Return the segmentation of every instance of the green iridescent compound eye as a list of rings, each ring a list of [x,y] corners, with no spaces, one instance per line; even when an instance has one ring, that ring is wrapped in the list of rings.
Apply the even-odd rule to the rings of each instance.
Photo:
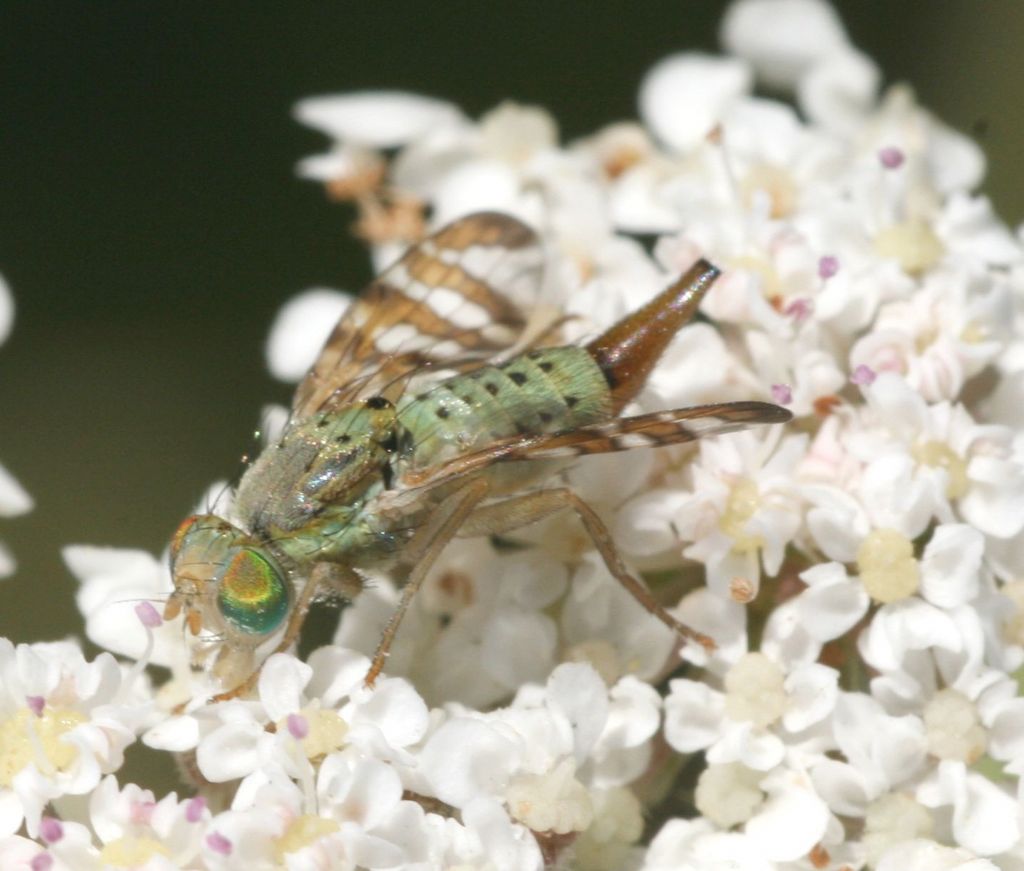
[[[232,559],[221,579],[218,597],[218,606],[223,617],[235,628],[247,634],[267,634],[278,627],[288,611],[289,598],[286,586],[278,571],[259,553],[249,550],[241,550]]]
[[[169,554],[172,565],[177,556],[185,537],[199,519],[197,515],[191,515],[184,520],[177,528],[171,540]]]

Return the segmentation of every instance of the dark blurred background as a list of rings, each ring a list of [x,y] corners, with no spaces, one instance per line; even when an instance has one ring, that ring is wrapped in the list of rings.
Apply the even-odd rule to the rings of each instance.
[[[21,565],[17,575],[0,583],[0,634],[22,641],[61,637],[79,626],[73,603],[75,584],[59,558],[60,547],[72,541],[161,550],[172,529],[213,479],[236,474],[264,402],[287,401],[289,390],[265,374],[263,339],[279,304],[312,284],[357,289],[368,277],[368,259],[346,233],[352,215],[327,201],[319,187],[293,177],[296,160],[326,147],[323,138],[291,121],[291,106],[303,96],[363,88],[401,88],[452,99],[475,117],[506,97],[549,107],[570,139],[635,114],[636,85],[659,58],[684,48],[716,49],[719,0],[529,3],[408,3],[4,2],[0,8],[0,268],[13,289],[18,310],[13,335],[0,350],[0,458],[38,501],[33,514],[0,522],[0,539],[9,542]],[[987,191],[1006,220],[1015,225],[1024,217],[1021,153],[1024,105],[1024,5],[1017,0],[936,3],[931,0],[853,0],[837,3],[856,44],[879,61],[889,82],[908,80],[937,115],[980,138],[991,160]]]

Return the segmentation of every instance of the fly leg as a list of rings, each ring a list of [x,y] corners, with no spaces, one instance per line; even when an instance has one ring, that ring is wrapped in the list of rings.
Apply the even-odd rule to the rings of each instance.
[[[362,587],[362,580],[355,571],[339,563],[317,563],[297,600],[290,616],[283,636],[270,655],[289,650],[296,642],[311,605],[318,593],[324,592],[325,588],[337,591],[359,591]],[[251,672],[245,680],[230,690],[215,695],[212,701],[219,702],[243,696],[253,689],[261,672],[261,667]]]
[[[371,666],[364,680],[365,685],[372,688],[384,665],[401,621],[408,607],[432,566],[446,545],[456,536],[478,504],[487,495],[488,485],[484,479],[477,479],[447,498],[427,523],[417,533],[407,546],[406,554],[416,561],[405,582],[400,601],[387,622],[374,655]]]
[[[644,583],[629,572],[619,556],[613,540],[606,527],[596,512],[573,491],[567,488],[555,488],[530,493],[485,506],[475,511],[458,530],[459,537],[501,534],[529,524],[564,509],[572,509],[576,513],[611,574],[642,607],[684,639],[697,642],[710,652],[717,646],[712,639],[677,620],[654,598]]]

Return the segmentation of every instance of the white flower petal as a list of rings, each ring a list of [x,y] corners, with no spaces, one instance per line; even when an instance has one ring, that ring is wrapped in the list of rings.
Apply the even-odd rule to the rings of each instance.
[[[352,715],[352,727],[365,723],[379,728],[390,746],[398,748],[406,747],[420,740],[426,732],[428,724],[428,712],[426,704],[410,683],[402,679],[390,678],[380,681],[368,699],[359,703]]]
[[[760,650],[775,661],[792,665],[814,662],[820,656],[823,643],[810,634],[808,623],[800,612],[799,597],[777,606],[771,613],[765,626]]]
[[[497,871],[541,871],[545,863],[536,839],[524,826],[512,823],[504,809],[498,802],[480,797],[469,803],[462,811],[462,821],[479,839],[481,850],[480,863],[482,868],[493,868]]]
[[[795,772],[782,772],[779,777],[773,776],[761,785],[769,791],[769,797],[762,809],[746,823],[745,832],[769,859],[776,861],[794,861],[805,855],[822,839],[829,821],[829,809],[814,791],[804,776]]]
[[[958,844],[978,855],[992,856],[1010,849],[1021,837],[1016,799],[984,776],[966,769],[963,762],[947,761],[940,762],[936,787],[929,803],[953,804],[953,834]]]
[[[691,820],[675,819],[669,820],[654,838],[645,858],[641,871],[740,871],[775,871],[779,867],[765,856],[759,846],[751,839],[739,833],[717,831],[708,820],[700,818]]]
[[[302,708],[302,693],[313,673],[311,666],[300,661],[290,654],[278,653],[268,658],[260,671],[258,685],[260,700],[270,720],[276,723],[289,714],[297,713]]]
[[[547,608],[563,597],[569,581],[569,570],[565,563],[549,554],[539,551],[525,551],[514,558],[500,561],[497,586],[502,597],[508,596],[511,601],[522,608],[535,611]],[[487,550],[488,557],[494,550]]]
[[[709,762],[716,764],[738,761],[747,767],[759,771],[768,771],[780,764],[786,754],[786,747],[780,738],[772,732],[758,728],[749,722],[737,722],[727,719],[723,722],[723,733],[717,742],[708,749],[707,758]]]
[[[402,785],[398,775],[392,767],[373,759],[349,760],[333,756],[324,761],[318,780],[318,791],[330,806],[333,817],[357,822],[365,828],[371,829],[386,822],[392,810],[397,806],[402,796]],[[351,772],[340,771],[351,766]]]
[[[516,171],[507,164],[500,161],[479,159],[462,165],[446,174],[438,185],[434,195],[435,211],[434,219],[442,225],[465,215],[482,210],[502,211],[524,219],[528,218],[521,199],[520,182]]]
[[[854,496],[834,487],[812,486],[805,489],[805,495],[812,504],[806,518],[807,528],[815,542],[827,558],[839,562],[853,562],[856,558],[857,550],[864,537],[870,532],[870,524],[865,510]]]
[[[945,846],[930,840],[919,839],[909,841],[893,846],[882,855],[875,867],[876,871],[998,871],[997,866],[987,860],[975,857],[968,851]]]
[[[324,132],[337,140],[381,148],[389,148],[405,144],[436,127],[459,122],[463,115],[453,105],[444,101],[404,92],[392,91],[366,91],[342,95],[310,98],[300,101],[295,108],[295,116],[301,122]]]
[[[149,747],[170,752],[182,752],[195,748],[200,742],[200,731],[199,724],[195,717],[186,715],[173,717],[164,720],[146,732],[142,741]]]
[[[724,695],[699,682],[685,679],[676,679],[669,682],[670,693],[665,702],[665,738],[675,750],[685,753],[703,749],[711,745],[719,735],[724,714]]]
[[[456,807],[464,807],[477,798],[503,795],[516,762],[517,750],[515,743],[492,726],[478,720],[456,719],[445,723],[430,736],[419,757],[419,769],[436,797]]]
[[[986,456],[974,456],[968,464],[967,475],[973,485],[959,503],[959,508],[965,520],[985,533],[998,538],[1007,538],[1016,534],[1024,527],[1024,467],[1020,463]]]
[[[13,517],[29,511],[34,507],[34,501],[9,471],[0,463],[0,517]]]
[[[862,584],[848,578],[841,566],[835,562],[816,566],[802,573],[801,577],[810,587],[796,598],[796,606],[801,624],[811,636],[821,642],[827,642],[844,634],[862,618],[870,604],[870,600]]]
[[[86,634],[89,640],[115,653],[135,658],[141,657],[147,649],[149,635],[134,610],[140,601],[160,602],[166,599],[172,587],[169,570],[149,553],[139,550],[73,545],[62,549],[62,555],[71,572],[79,579],[80,586],[76,594],[76,602],[86,621]],[[167,666],[182,662],[184,657],[180,620],[165,622],[153,631],[155,646],[148,660],[153,664]]]
[[[662,60],[647,73],[640,90],[640,113],[645,123],[658,138],[676,151],[688,151],[701,142],[724,117],[731,104],[750,90],[752,77],[750,69],[740,60],[693,54],[677,54]]]
[[[962,807],[954,809],[953,827],[954,835],[959,843],[976,854],[983,856],[995,856],[1009,849],[1019,841],[1021,833],[1019,814],[1015,799],[982,775],[971,773],[967,777],[966,799]]]
[[[320,699],[324,706],[335,706],[360,686],[370,667],[370,657],[355,651],[332,645],[317,648],[308,658],[308,663],[313,670],[313,675],[306,689],[309,696]]]
[[[984,151],[972,139],[933,117],[929,126],[929,146],[927,154],[929,172],[938,190],[950,194],[974,190],[985,177],[986,162]],[[983,211],[988,219],[985,223],[993,230],[991,238],[994,245],[982,255],[992,263],[1010,263],[1019,259],[1019,247],[1013,240],[1012,235],[992,212],[990,206]],[[954,196],[951,201],[952,208],[967,201],[966,197]],[[942,222],[947,219],[948,208],[940,220],[939,230]],[[988,205],[987,198],[979,197],[984,205]]]
[[[15,559],[9,548],[0,541],[0,578],[8,577],[16,571],[17,564]]]
[[[681,228],[680,216],[660,184],[663,178],[656,168],[645,164],[639,164],[624,173],[611,190],[610,216],[615,226],[626,232],[637,233],[671,233]]]
[[[816,790],[835,814],[856,817],[863,817],[870,799],[867,793],[865,780],[855,766],[829,758],[824,758],[817,762],[811,771],[812,779]]]
[[[835,669],[816,663],[810,663],[797,668],[786,677],[784,687],[789,699],[788,707],[783,716],[783,724],[788,731],[795,732],[808,728],[812,724],[820,722],[832,713],[838,694],[838,684],[839,674]]]
[[[539,612],[508,608],[498,611],[484,629],[478,665],[499,683],[512,690],[528,682],[539,682],[550,673],[555,661],[555,652],[558,640],[556,626],[551,618]]]
[[[826,129],[849,134],[863,121],[875,99],[881,77],[878,67],[870,58],[855,49],[849,48],[839,51],[813,65],[797,84],[798,105],[807,115]]]
[[[303,292],[290,300],[278,311],[268,337],[266,351],[268,366],[272,375],[282,381],[295,382],[301,379],[312,365],[331,331],[351,302],[351,297],[338,291],[320,288],[315,288]]]
[[[925,783],[920,790],[919,800],[931,805],[953,804],[952,832],[956,842],[979,856],[992,856],[1009,850],[1020,839],[1020,822],[1018,818],[1017,801],[1012,795],[980,774],[971,771],[960,761],[945,759],[939,765],[936,777]]]
[[[590,752],[605,726],[609,708],[607,688],[597,671],[588,663],[568,663],[558,666],[552,673],[547,684],[548,707],[567,717],[573,731],[575,756],[578,763],[582,762]]]
[[[991,723],[989,730],[989,753],[995,758],[1003,760],[1019,759],[1024,757],[1024,698],[1016,698],[1001,706]]]
[[[997,266],[1008,266],[1020,263],[1022,255],[1022,245],[994,211],[990,200],[983,196],[970,196],[962,192],[952,194],[946,207],[936,222],[936,229],[948,243],[954,246],[958,252],[970,253],[973,259]],[[981,155],[982,166],[978,168],[969,167],[961,170],[966,177],[961,182],[967,187],[974,187],[970,182],[978,182],[983,174],[984,163]],[[947,184],[961,181],[954,176]],[[934,155],[938,160],[944,155]]]
[[[833,720],[835,737],[839,748],[850,763],[864,776],[866,792],[872,799],[892,785],[898,785],[919,771],[926,757],[926,739],[922,722],[914,716],[893,717],[886,714],[874,699],[862,693],[841,693],[837,701]]]
[[[1,788],[0,793],[0,838],[13,834],[21,827],[24,817],[21,803],[16,793],[8,788]]]
[[[978,593],[980,580],[979,576],[984,550],[984,537],[978,530],[963,524],[945,524],[937,527],[927,545],[921,563],[921,594],[931,603],[947,609],[972,601]]]
[[[874,528],[893,529],[903,533],[909,538],[915,538],[925,530],[937,511],[928,482],[915,478],[917,463],[907,454],[893,453],[875,459],[866,466],[860,485],[860,498],[865,507]]]
[[[825,0],[739,0],[728,7],[721,26],[721,39],[725,49],[749,62],[762,82],[772,88],[792,88],[811,65],[845,48],[848,43],[842,24],[835,10]]]
[[[0,345],[4,342],[10,333],[14,317],[14,306],[13,297],[10,291],[9,286],[3,276],[0,276]]]
[[[342,148],[334,148],[329,152],[323,154],[313,155],[302,159],[297,166],[297,174],[302,178],[315,181],[326,182],[347,177],[358,171],[359,167],[354,158],[354,153],[365,154],[362,149]]]
[[[714,595],[709,589],[699,588],[682,599],[676,610],[676,615],[681,621],[713,638],[717,646],[711,660],[712,666],[722,671],[748,651],[748,643],[746,628],[746,606],[732,600]],[[709,665],[709,655],[701,645],[692,644],[682,648],[683,657],[698,666],[705,667]]]
[[[260,765],[263,746],[272,738],[259,723],[251,722],[231,722],[219,727],[203,739],[197,750],[196,762],[204,777],[214,783],[230,781],[247,775]]]
[[[397,868],[405,864],[405,857],[403,851],[395,845],[359,829],[346,832],[349,826],[343,826],[346,859],[350,859],[357,867],[378,869]],[[315,865],[311,864],[308,871],[317,871],[323,861],[314,859]],[[305,871],[307,870],[289,862],[289,871]]]
[[[962,650],[964,642],[954,620],[946,612],[920,599],[912,598],[881,607],[866,630],[858,637],[858,648],[866,661],[879,670],[900,669],[908,652],[931,648],[940,648],[955,652]]]
[[[660,709],[661,699],[656,690],[648,684],[631,676],[624,676],[610,690],[610,705],[604,730],[599,740],[602,748],[623,748],[636,747],[651,737],[657,730],[660,724]]]

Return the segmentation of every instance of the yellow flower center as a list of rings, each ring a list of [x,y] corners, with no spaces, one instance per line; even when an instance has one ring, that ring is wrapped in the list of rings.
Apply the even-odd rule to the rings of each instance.
[[[924,330],[915,337],[914,345],[918,354],[924,354],[930,346],[936,342],[940,335],[939,330],[934,326]]]
[[[970,321],[963,329],[960,336],[961,340],[967,344],[977,344],[986,341],[990,338],[989,333],[986,327],[974,321]]]
[[[741,479],[732,486],[725,509],[719,521],[719,529],[734,540],[733,550],[740,553],[747,553],[758,550],[764,543],[762,536],[749,534],[745,529],[746,524],[754,515],[760,506],[760,495],[756,484],[748,479]]]
[[[929,752],[938,759],[950,759],[963,762],[970,765],[978,761],[984,753],[987,745],[987,732],[981,723],[976,706],[966,695],[953,688],[946,688],[936,693],[925,706],[922,714]]]
[[[593,790],[591,794],[594,816],[592,823],[573,843],[573,867],[590,871],[598,871],[630,867],[630,846],[642,837],[644,826],[644,818],[640,802],[628,788],[614,787],[610,789]]]
[[[607,686],[612,687],[626,671],[617,650],[611,643],[604,639],[589,639],[572,646],[566,650],[563,656],[563,662],[585,662],[590,664],[602,678]]]
[[[872,867],[889,847],[917,838],[927,838],[932,836],[934,825],[930,812],[910,795],[899,793],[886,793],[868,804],[865,815],[863,843]]]
[[[875,249],[879,256],[897,260],[903,270],[909,274],[919,274],[934,266],[945,253],[941,241],[926,222],[919,220],[912,220],[902,223],[893,225],[881,231],[875,238]]]
[[[307,758],[314,760],[343,748],[349,727],[346,721],[336,712],[330,709],[308,708],[300,712],[308,726],[308,733],[299,742]],[[287,730],[287,717],[277,723],[278,732]]]
[[[551,771],[541,774],[526,774],[516,777],[506,790],[506,802],[511,816],[535,832],[551,832],[562,835],[585,831],[592,823],[594,816],[593,802],[589,792],[575,776],[575,764],[570,760],[563,760]]]
[[[780,718],[786,709],[787,699],[784,687],[785,676],[779,666],[761,652],[751,652],[746,654],[731,667],[725,677],[725,709],[728,716],[735,721],[749,721],[760,727],[767,727]]]
[[[293,853],[310,846],[320,839],[339,831],[340,825],[335,820],[308,814],[295,818],[275,843],[275,858],[278,863],[284,864],[286,854]]]
[[[744,255],[734,258],[731,262],[732,267],[750,272],[760,277],[762,295],[769,300],[780,295],[782,291],[781,282],[773,266],[766,259],[750,255]]]
[[[794,212],[797,202],[797,186],[791,174],[785,168],[765,163],[753,165],[742,182],[740,187],[744,202],[749,206],[756,192],[761,191],[770,198],[770,216],[774,219],[784,218]]]
[[[698,810],[717,825],[725,829],[747,822],[763,804],[766,796],[759,785],[765,773],[750,769],[737,761],[723,764],[709,764],[698,778],[695,796],[695,802]]]
[[[1014,607],[1013,613],[1007,617],[1006,621],[1003,625],[1003,636],[1009,643],[1017,645],[1024,644],[1024,581],[1018,580],[1003,585],[1000,592],[1009,599]]]
[[[72,709],[46,707],[38,718],[29,708],[22,708],[10,717],[0,722],[0,786],[10,787],[15,775],[33,761],[46,773],[66,771],[76,760],[79,751],[72,743],[62,740],[65,734],[89,719],[84,714]]]
[[[862,542],[857,555],[857,564],[862,583],[872,599],[883,604],[895,602],[911,596],[918,590],[920,579],[919,565],[914,556],[913,543],[900,532],[890,529],[879,529],[871,532]]]
[[[916,445],[912,450],[912,455],[919,463],[935,468],[942,468],[946,470],[948,475],[946,490],[946,497],[952,500],[962,498],[968,490],[967,462],[945,443],[933,440]]]
[[[125,836],[112,841],[104,846],[100,853],[100,863],[104,866],[119,868],[138,868],[157,856],[170,857],[170,853],[166,845],[151,837],[141,837]]]

